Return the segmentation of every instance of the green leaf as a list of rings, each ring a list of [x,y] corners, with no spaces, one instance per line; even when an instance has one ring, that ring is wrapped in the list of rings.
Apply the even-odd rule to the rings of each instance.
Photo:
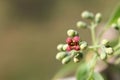
[[[94,59],[90,61],[92,62],[87,63],[84,63],[80,65],[76,76],[77,76],[77,80],[104,80],[104,79],[101,75],[100,73],[94,72],[93,68],[93,64],[95,64],[96,60],[96,54],[93,58]],[[91,63],[92,63],[92,64],[91,65]]]
[[[89,74],[87,65],[85,64],[87,63],[84,63],[80,65],[78,71],[76,75],[77,79],[78,80],[87,80]]]
[[[110,46],[114,47],[119,43],[118,40],[119,39],[116,39],[110,42]]]
[[[77,74],[77,80],[92,80],[93,76],[93,69],[95,65],[97,57],[97,55],[94,55],[92,59],[89,63],[85,62],[79,66],[79,68]]]
[[[109,21],[108,22],[107,28],[108,26],[109,28],[112,23],[116,23],[118,18],[120,17],[120,3],[116,8],[111,17]]]
[[[81,63],[80,64],[76,63],[78,64],[72,63],[67,64],[63,65],[63,66],[55,75],[52,80],[56,80],[60,78],[62,78],[72,73],[73,72],[75,72],[77,68]]]
[[[94,72],[93,76],[94,80],[104,80],[104,79],[100,73],[96,72]]]

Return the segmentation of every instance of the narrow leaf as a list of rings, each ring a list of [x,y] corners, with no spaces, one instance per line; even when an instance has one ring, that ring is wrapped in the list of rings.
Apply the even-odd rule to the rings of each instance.
[[[88,74],[89,74],[87,65],[84,63],[80,65],[76,76],[77,78],[77,80],[86,80],[88,76]]]
[[[71,63],[69,64],[63,65],[63,66],[55,75],[52,80],[56,80],[60,78],[62,78],[72,73],[73,72],[75,72],[77,68],[80,64]]]
[[[104,79],[100,73],[96,72],[94,72],[93,76],[94,80],[104,80]]]
[[[109,26],[113,23],[116,23],[118,18],[120,17],[120,3],[116,8],[114,12],[113,10],[113,13],[110,19],[109,19],[107,27],[111,27]]]

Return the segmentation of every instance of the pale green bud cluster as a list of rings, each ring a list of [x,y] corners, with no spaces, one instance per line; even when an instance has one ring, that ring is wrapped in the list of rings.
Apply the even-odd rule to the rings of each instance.
[[[106,49],[105,47],[105,52],[109,55],[113,54],[114,51],[112,47],[107,47]]]
[[[66,64],[69,63],[73,58],[74,63],[76,63],[80,61],[83,57],[83,53],[78,51],[73,50],[69,52],[62,52],[62,51],[58,53],[57,52],[56,59],[62,62],[62,64]]]
[[[103,60],[107,59],[108,54],[109,55],[112,55],[114,51],[112,47],[104,47],[104,49],[102,53],[100,54],[100,58]]]
[[[101,22],[102,18],[102,17],[101,13],[98,13],[94,15],[93,13],[88,11],[84,11],[83,13],[82,11],[81,17],[84,19],[88,19],[92,21],[92,23],[97,24],[99,24]],[[88,26],[90,25],[82,21],[78,21],[76,24],[77,27],[80,28],[84,28],[84,29],[92,26]],[[90,24],[91,24],[91,23],[90,22]]]
[[[67,35],[70,37],[73,37],[78,35],[78,32],[72,29],[70,29],[67,31]]]
[[[111,26],[117,30],[120,30],[120,18],[118,18],[117,23],[113,23]]]
[[[103,60],[107,59],[107,55],[104,51],[100,54],[100,58]]]
[[[102,46],[102,53],[100,54],[100,58],[103,60],[107,59],[107,55],[112,55],[114,52],[113,48],[109,45],[109,41],[108,40],[104,40],[101,42]]]

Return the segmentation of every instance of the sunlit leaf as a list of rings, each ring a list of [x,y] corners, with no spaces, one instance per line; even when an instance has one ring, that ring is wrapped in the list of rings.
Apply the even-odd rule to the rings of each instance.
[[[118,5],[112,15],[109,21],[108,22],[107,28],[108,27],[113,23],[116,23],[118,18],[120,17],[120,5]]]
[[[87,66],[85,63],[80,65],[76,76],[77,78],[77,80],[86,80],[88,76],[88,72],[89,74]]]
[[[110,46],[114,47],[115,46],[118,44],[118,39],[116,39],[110,42]]]
[[[69,64],[63,65],[63,66],[56,74],[53,78],[52,80],[56,80],[57,79],[62,78],[72,73],[73,72],[75,72],[77,68],[80,64],[78,63],[74,64],[76,63],[71,63]]]
[[[104,79],[100,73],[96,72],[94,72],[93,76],[94,80],[104,80]]]

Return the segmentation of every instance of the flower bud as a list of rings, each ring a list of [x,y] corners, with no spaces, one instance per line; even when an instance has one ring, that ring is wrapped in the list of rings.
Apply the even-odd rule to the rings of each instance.
[[[95,16],[95,21],[96,23],[100,23],[102,18],[102,17],[101,13],[97,13]]]
[[[76,64],[77,63],[83,58],[83,54],[82,53],[78,53],[74,58],[73,60]]]
[[[119,30],[119,28],[117,24],[115,23],[113,23],[112,26],[114,29]]]
[[[58,54],[57,52],[56,58],[57,60],[61,60],[67,56],[67,53],[63,52],[59,52]]]
[[[57,46],[57,50],[62,51],[63,49],[64,44],[60,44]]]
[[[74,38],[73,36],[73,41],[75,42],[79,42],[80,38],[79,36],[75,36]]]
[[[71,29],[70,28],[67,32],[67,35],[70,37],[74,37],[76,35],[76,31]]]
[[[76,58],[74,57],[73,61],[76,63],[80,62],[79,58]]]
[[[64,44],[62,48],[65,52],[68,46],[68,44]]]
[[[71,58],[72,57],[68,56],[64,58],[63,57],[62,64],[66,64],[70,62]]]
[[[87,24],[85,23],[86,22],[78,21],[76,25],[77,25],[78,28],[87,28]]]
[[[105,52],[109,55],[113,54],[114,50],[113,52],[113,48],[109,47],[110,48],[105,48]]]
[[[81,15],[82,18],[87,19],[93,19],[94,17],[93,13],[86,11],[84,11]]]
[[[107,54],[104,52],[100,54],[100,58],[103,60],[107,59]]]
[[[81,51],[82,50],[85,50],[86,49],[88,45],[87,42],[83,41],[80,46]]]
[[[105,39],[103,40],[102,40],[101,44],[102,44],[106,46],[109,44],[109,41]]]

